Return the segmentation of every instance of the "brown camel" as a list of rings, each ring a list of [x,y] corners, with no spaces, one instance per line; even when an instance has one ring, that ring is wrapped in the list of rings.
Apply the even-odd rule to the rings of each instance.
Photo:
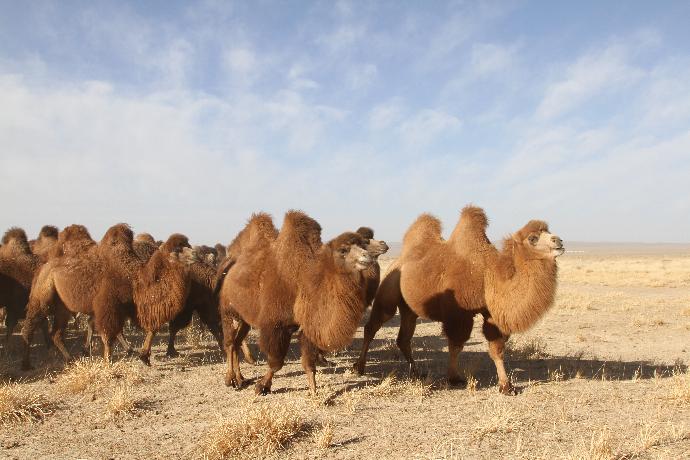
[[[342,348],[350,342],[366,307],[366,281],[362,272],[374,262],[367,249],[368,245],[380,250],[381,242],[368,242],[357,233],[344,233],[324,245],[321,241],[321,228],[317,222],[300,211],[288,211],[281,229],[278,233],[269,214],[255,214],[229,247],[226,262],[220,269],[219,296],[228,364],[225,384],[241,388],[244,380],[239,367],[238,348],[251,326],[259,329],[261,350],[267,355],[269,370],[256,385],[257,395],[270,392],[273,375],[282,368],[292,334],[301,328],[300,341],[303,365],[312,394],[316,392],[315,362],[318,351],[330,351]],[[235,329],[232,318],[239,318],[239,327]]]
[[[40,258],[32,252],[24,230],[19,228],[11,228],[3,236],[0,248],[0,307],[5,307],[5,323],[6,329],[5,346],[6,350],[10,343],[10,338],[19,320],[24,319],[26,312],[26,306],[34,275],[42,264]],[[47,326],[47,322],[43,321],[42,326],[47,345],[49,345]]]
[[[139,259],[143,262],[147,262],[160,246],[149,233],[140,233],[135,236],[133,243],[133,248],[135,253]]]
[[[400,311],[400,325],[397,344],[409,363],[411,372],[416,373],[411,347],[417,317],[440,321],[449,344],[448,378],[451,383],[462,383],[458,367],[458,356],[471,333],[474,314],[483,314],[483,332],[489,344],[489,354],[496,366],[500,391],[505,394],[515,393],[504,367],[504,346],[510,334],[527,330],[553,305],[557,284],[557,270],[556,257],[564,252],[561,239],[550,233],[545,222],[533,220],[504,240],[503,248],[500,252],[490,243],[485,232],[488,222],[483,209],[467,205],[463,210],[459,221],[448,240],[441,239],[441,222],[431,215],[423,214],[413,223],[404,236],[402,254],[384,278],[375,299],[370,319],[365,327],[363,346],[354,370],[360,373],[364,372],[368,347],[378,329],[395,314],[396,308]]]
[[[190,249],[188,238],[181,234],[173,234],[167,240],[138,271],[133,283],[133,299],[136,306],[137,323],[147,332],[140,357],[145,364],[150,365],[150,355],[153,338],[162,325],[169,322],[179,315],[184,309],[190,292],[191,278],[188,267],[189,263],[182,254],[184,249]]]
[[[27,309],[27,317],[23,330],[25,353],[22,365],[26,368],[30,367],[30,345],[35,324],[50,313],[55,317],[51,334],[53,341],[66,360],[71,359],[62,341],[62,334],[69,318],[75,313],[83,313],[95,317],[95,325],[104,344],[104,358],[110,360],[112,342],[121,332],[125,319],[129,317],[139,320],[148,333],[141,355],[143,362],[149,362],[150,344],[153,334],[159,325],[170,320],[166,315],[178,308],[180,292],[185,298],[189,283],[188,276],[183,279],[180,286],[170,282],[171,278],[178,282],[180,271],[184,272],[183,264],[174,257],[187,244],[186,237],[175,235],[145,264],[138,258],[133,249],[133,233],[126,224],[116,224],[109,229],[99,244],[93,241],[85,227],[78,225],[69,226],[60,232],[57,244],[52,249],[48,262],[39,271],[34,282]],[[135,297],[140,301],[140,305],[135,305]]]

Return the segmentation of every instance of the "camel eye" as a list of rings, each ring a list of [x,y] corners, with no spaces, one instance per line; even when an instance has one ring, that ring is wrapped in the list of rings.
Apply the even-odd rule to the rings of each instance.
[[[349,250],[345,247],[340,247],[338,251],[341,255],[345,255],[348,251]]]
[[[535,245],[538,241],[538,237],[536,235],[532,235],[528,237],[528,242],[529,240],[530,244]]]

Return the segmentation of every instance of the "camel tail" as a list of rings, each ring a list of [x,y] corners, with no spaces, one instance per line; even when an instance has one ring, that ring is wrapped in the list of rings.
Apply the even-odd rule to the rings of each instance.
[[[441,242],[442,238],[441,234],[442,228],[441,223],[439,219],[429,214],[421,214],[413,223],[406,232],[403,238],[402,258],[409,256],[431,245]]]

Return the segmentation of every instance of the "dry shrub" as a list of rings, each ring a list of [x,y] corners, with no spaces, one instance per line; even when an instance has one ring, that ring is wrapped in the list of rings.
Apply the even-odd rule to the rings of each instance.
[[[607,460],[615,458],[612,442],[611,434],[607,427],[598,432],[593,433],[590,441],[589,452],[589,459],[594,460]]]
[[[136,413],[139,408],[141,401],[134,394],[132,390],[131,384],[125,383],[121,383],[116,389],[108,403],[107,408],[108,411],[111,415],[116,416]]]
[[[431,383],[415,379],[398,379],[394,371],[381,381],[378,385],[366,387],[363,391],[367,396],[382,397],[392,397],[402,395],[408,395],[423,398],[428,397],[431,393]]]
[[[0,425],[6,426],[14,423],[40,421],[54,412],[55,406],[43,394],[36,392],[29,386],[13,383],[0,385]]]
[[[489,434],[496,433],[510,433],[518,431],[522,423],[522,421],[517,411],[513,408],[509,406],[504,397],[500,397],[488,401],[482,406],[478,420],[475,425],[475,435],[480,440]]]
[[[291,405],[279,404],[264,404],[257,406],[250,406],[242,410],[230,419],[222,420],[203,437],[196,454],[199,458],[208,459],[249,459],[262,458],[284,449],[294,440],[313,431],[313,425],[305,421],[302,415],[303,411]]]
[[[68,367],[60,376],[58,380],[60,386],[68,392],[73,394],[82,393],[88,390],[97,393],[102,392],[112,381],[121,380],[129,384],[141,383],[144,379],[142,369],[138,362],[127,360],[123,360],[112,364],[97,358],[83,358],[72,363]]]
[[[674,401],[680,405],[690,406],[690,374],[688,371],[682,372],[678,371],[674,371],[674,375],[671,379],[671,387],[669,397],[672,401]]]
[[[317,447],[321,449],[326,449],[330,448],[333,444],[334,426],[333,422],[329,420],[320,427],[322,428],[314,432],[314,441]]]
[[[546,350],[547,348],[546,344],[541,338],[527,338],[529,339],[515,340],[510,340],[506,343],[505,354],[509,360],[520,360],[541,359],[549,356]]]

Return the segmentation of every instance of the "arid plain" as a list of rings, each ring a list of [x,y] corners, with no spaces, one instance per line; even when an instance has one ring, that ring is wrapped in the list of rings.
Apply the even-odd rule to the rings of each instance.
[[[350,371],[361,345],[361,326],[348,350],[328,357],[335,365],[321,368],[317,376],[318,397],[310,397],[300,363],[297,344],[293,342],[286,367],[277,374],[271,395],[256,398],[251,385],[238,392],[223,385],[224,359],[209,334],[194,326],[180,335],[179,358],[165,359],[165,333],[158,337],[150,369],[138,361],[124,358],[118,348],[113,366],[85,359],[64,367],[54,352],[47,353],[40,337],[35,340],[35,371],[19,371],[19,333],[14,334],[10,350],[2,349],[0,375],[3,385],[0,400],[0,458],[221,458],[260,458],[264,457],[303,458],[690,458],[690,275],[690,245],[566,244],[568,251],[559,260],[559,286],[555,304],[541,322],[528,332],[510,339],[509,367],[520,394],[510,397],[497,393],[495,374],[478,321],[460,361],[469,383],[466,388],[450,387],[445,380],[447,345],[438,323],[419,322],[413,342],[414,355],[427,377],[411,381],[396,345],[397,317],[384,325],[373,342],[366,375],[359,377]],[[242,363],[245,377],[258,378],[263,371],[263,359],[257,367]],[[70,327],[67,344],[76,353],[82,333]],[[141,333],[131,328],[125,333],[136,346],[142,343]],[[393,259],[382,259],[383,270]]]

